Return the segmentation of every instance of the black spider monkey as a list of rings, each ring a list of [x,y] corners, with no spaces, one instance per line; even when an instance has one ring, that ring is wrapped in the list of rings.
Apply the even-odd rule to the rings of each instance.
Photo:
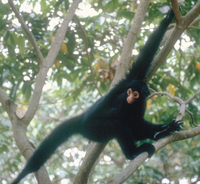
[[[156,150],[153,145],[149,143],[145,143],[138,147],[136,145],[137,141],[149,138],[153,140],[157,140],[170,134],[175,131],[179,131],[181,128],[180,123],[174,120],[169,123],[164,125],[160,124],[155,125],[147,121],[143,118],[146,106],[146,100],[150,92],[145,82],[144,83],[145,76],[149,68],[165,32],[167,31],[168,26],[174,17],[174,13],[171,9],[161,22],[159,26],[150,36],[135,62],[134,62],[130,71],[117,85],[90,107],[90,108],[80,115],[67,120],[55,128],[36,150],[23,170],[12,184],[16,184],[27,175],[32,172],[36,172],[47,160],[61,144],[74,134],[80,134],[89,139],[96,142],[105,143],[114,138],[117,139],[126,158],[131,160],[141,153],[147,151],[150,158]]]

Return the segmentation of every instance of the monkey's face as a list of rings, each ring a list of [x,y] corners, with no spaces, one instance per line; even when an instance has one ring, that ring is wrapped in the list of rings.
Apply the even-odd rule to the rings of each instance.
[[[146,99],[150,93],[148,86],[142,81],[135,80],[133,81],[132,81],[127,89],[127,98],[126,100],[128,104],[135,104],[137,102],[146,102]]]
[[[148,86],[143,81],[139,80],[133,80],[124,86],[122,90],[121,88],[121,93],[117,95],[112,96],[112,101],[109,101],[109,106],[112,106],[113,109],[118,109],[118,111],[119,117],[121,113],[122,118],[123,117],[130,118],[135,117],[143,117],[145,111],[146,105],[146,100],[148,96],[150,93]]]

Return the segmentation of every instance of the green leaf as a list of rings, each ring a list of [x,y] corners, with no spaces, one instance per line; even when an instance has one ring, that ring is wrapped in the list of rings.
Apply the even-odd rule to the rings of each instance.
[[[22,87],[22,92],[24,95],[26,101],[28,101],[30,99],[32,90],[31,83],[30,81],[27,82],[25,81]]]
[[[25,40],[23,36],[19,36],[18,39],[18,45],[20,52],[20,53],[24,53],[25,47]]]
[[[69,32],[71,33],[67,34],[68,41],[67,44],[68,52],[71,53],[73,52],[76,44],[75,33],[73,32]]]
[[[105,9],[106,9],[108,13],[112,13],[112,12],[116,11],[116,10],[119,6],[118,0],[111,0],[106,4]]]
[[[0,3],[0,15],[6,14],[6,16],[9,12],[10,14],[10,7],[8,3],[4,4],[1,2]]]
[[[57,83],[59,87],[62,87],[62,81],[63,77],[60,75],[59,74],[56,80]]]
[[[45,12],[47,8],[46,4],[46,0],[41,0],[41,8],[42,12]]]
[[[8,45],[7,47],[8,47],[9,56],[14,59],[15,59],[16,55],[15,56],[15,51],[12,45]]]
[[[69,8],[69,1],[67,0],[65,0],[65,9],[68,10]]]
[[[55,5],[55,7],[59,6],[63,1],[66,1],[64,0],[58,0]]]

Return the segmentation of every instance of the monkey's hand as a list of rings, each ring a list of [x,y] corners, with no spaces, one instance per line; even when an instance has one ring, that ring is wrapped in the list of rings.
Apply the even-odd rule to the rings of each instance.
[[[174,18],[174,13],[172,9],[170,9],[167,14],[166,19],[171,20]]]
[[[160,139],[166,136],[171,134],[176,131],[179,131],[183,129],[181,125],[183,124],[183,121],[176,121],[175,119],[173,120],[168,124],[162,126],[163,130],[159,131],[160,132],[155,133],[154,138],[156,140]]]
[[[167,19],[172,20],[174,17],[174,13],[172,9],[172,7],[168,12],[166,18]],[[181,13],[182,9],[181,5],[177,5],[179,6],[179,10]]]

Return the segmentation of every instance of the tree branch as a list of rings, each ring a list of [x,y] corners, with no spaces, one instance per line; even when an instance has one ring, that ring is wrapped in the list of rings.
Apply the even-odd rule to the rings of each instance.
[[[26,135],[26,127],[22,124],[20,124],[20,120],[16,115],[16,106],[14,102],[8,97],[4,91],[0,88],[0,101],[3,107],[7,113],[11,122],[13,126],[13,132],[15,140],[17,145],[24,157],[28,160],[34,151],[34,150],[29,141]],[[36,178],[41,178],[37,181],[39,181],[39,184],[49,184],[51,183],[46,169],[44,166],[36,173],[35,174]]]
[[[19,13],[19,12],[15,6],[13,2],[13,0],[8,0],[9,3],[12,9],[15,14],[15,15],[20,23],[23,29],[27,35],[30,41],[33,46],[36,53],[38,59],[41,64],[44,60],[44,59],[41,52],[40,51],[40,50],[32,33],[26,25],[23,19]]]
[[[40,98],[41,96],[43,87],[45,83],[47,73],[49,69],[53,63],[59,51],[67,30],[69,23],[73,17],[78,6],[81,0],[76,0],[72,3],[71,7],[65,17],[61,26],[58,30],[56,34],[55,39],[53,43],[46,59],[43,59],[43,57],[32,34],[24,22],[18,11],[14,5],[12,0],[9,0],[10,5],[15,13],[15,14],[22,26],[22,27],[28,36],[35,50],[40,63],[40,68],[37,79],[35,84],[35,88],[32,95],[28,109],[23,119],[19,119],[16,115],[16,108],[14,102],[8,98],[0,87],[0,101],[7,112],[12,123],[13,127],[13,132],[16,143],[21,152],[27,160],[28,160],[33,153],[34,149],[28,139],[26,135],[26,128],[34,116],[38,107]],[[51,183],[47,172],[44,166],[36,173],[35,173],[37,180],[39,184],[49,184]]]
[[[185,101],[186,104],[190,103],[190,102],[200,94],[200,90],[196,92],[192,97]]]
[[[2,89],[0,86],[0,101],[2,105],[5,110],[7,109],[6,101],[8,101],[10,99],[7,95]],[[8,112],[8,116],[10,112],[8,110],[7,114]]]
[[[95,143],[91,142],[87,150],[87,153],[83,161],[75,178],[73,183],[78,184],[83,184],[88,182],[88,178],[91,171],[94,165],[96,160],[98,159],[100,154],[103,150],[106,145],[106,144]]]
[[[127,180],[138,168],[139,166],[143,164],[148,157],[148,153],[146,152],[144,152],[138,156],[132,161],[131,161],[129,165],[111,180],[106,183],[108,184],[120,184]],[[160,140],[154,143],[153,144],[156,150],[157,151],[164,147],[168,144],[176,141],[183,140],[189,138],[191,138],[200,134],[200,126],[197,127],[186,131],[176,132],[171,135]]]
[[[44,61],[40,67],[40,69],[35,85],[35,90],[34,88],[33,94],[31,98],[29,107],[26,113],[24,118],[22,119],[23,123],[27,126],[34,116],[37,110],[42,92],[43,87],[45,83],[47,73],[49,69],[52,65],[59,51],[66,33],[69,23],[72,19],[78,6],[78,4],[82,1],[80,0],[75,0],[72,4],[70,8],[65,17],[61,26],[58,30],[55,37],[54,41],[52,44],[46,59]]]
[[[176,26],[176,27],[168,40],[167,40],[162,49],[155,57],[151,67],[147,75],[147,81],[149,81],[157,70],[165,60],[167,56],[173,47],[176,42],[180,37],[181,35],[184,31],[195,19],[199,14],[200,12],[200,1],[198,1],[194,7],[188,12],[188,14],[183,17],[182,16],[181,27],[179,23],[179,27]]]
[[[73,17],[74,17],[75,13],[76,10],[78,6],[81,1],[82,0],[74,0],[72,4],[63,21],[61,26],[56,33],[55,38],[52,44],[46,59],[46,61],[48,68],[53,64],[60,49],[63,41],[65,37],[66,32],[68,28],[68,26]]]
[[[124,77],[129,68],[129,64],[131,60],[132,52],[133,49],[142,25],[143,19],[144,21],[145,14],[148,8],[149,2],[151,1],[147,0],[141,0],[136,13],[132,22],[130,30],[127,36],[127,38],[123,44],[123,46],[120,61],[118,66],[116,72],[115,76],[111,85],[111,88],[113,88],[118,82],[120,80]]]
[[[174,97],[168,93],[164,92],[155,92],[148,97],[149,98],[150,98],[156,95],[161,96],[165,95],[166,96],[167,96],[172,100],[180,105],[180,110],[176,118],[176,121],[181,121],[185,114],[185,111],[190,115],[192,120],[192,125],[193,123],[196,127],[197,126],[194,122],[193,114],[186,108],[186,105],[190,102],[195,98],[196,98],[199,93],[200,95],[200,90],[196,92],[192,97],[185,101],[184,101],[178,97]]]
[[[38,76],[35,83],[35,87],[32,95],[30,101],[27,111],[24,117],[21,121],[22,121],[24,125],[28,126],[30,122],[33,118],[36,112],[39,105],[39,103],[41,96],[43,87],[45,83],[47,73],[49,69],[49,68],[46,67],[42,65],[41,67],[40,65],[40,69],[38,75]]]
[[[91,64],[91,59],[88,49],[88,43],[87,36],[83,28],[77,15],[74,16],[82,33],[83,35],[84,40],[85,44],[85,49],[88,60],[90,70],[93,83],[95,87],[100,95],[101,97],[102,95],[102,94],[97,86],[96,81],[95,83],[94,75]]]
[[[144,162],[148,157],[148,153],[146,152],[144,152],[134,159],[128,166],[112,179],[107,182],[107,184],[118,184],[122,183],[128,179],[138,168],[140,165],[144,163]],[[190,130],[178,132],[176,132],[169,136],[159,140],[153,144],[157,152],[159,150],[168,144],[175,141],[182,140],[193,137],[200,134],[200,126],[198,126],[195,128]],[[185,105],[192,101],[195,97],[200,94],[200,90],[199,90],[190,98],[188,100],[184,101],[177,97],[172,97],[169,93],[161,92],[155,92],[147,98],[150,98],[155,95],[165,95],[167,96],[174,101],[180,104],[181,105],[181,109],[177,116],[176,121],[180,121],[183,117],[185,109],[186,111]]]
[[[147,76],[147,81],[150,80],[153,75],[164,61],[168,54],[171,50],[173,46],[182,33],[188,26],[198,15],[200,12],[200,1],[198,1],[191,11],[184,17],[182,17],[181,21],[182,25],[181,30],[179,26],[175,28],[172,35],[171,36],[165,44],[162,50],[156,56]],[[115,176],[112,180],[107,182],[107,183],[112,184],[118,184],[122,183],[128,179],[148,157],[148,153],[144,152],[134,159],[122,172]],[[190,130],[185,131],[177,132],[172,135],[162,139],[158,141],[153,144],[155,147],[156,151],[160,149],[170,143],[175,141],[182,140],[184,139],[193,137],[200,134],[200,126]],[[200,93],[199,90],[194,96]],[[175,1],[172,1],[174,5]],[[176,7],[173,8],[177,9]]]
[[[179,27],[179,23],[180,25],[182,20],[180,9],[178,3],[178,1],[176,0],[171,0],[171,3],[173,11],[175,15],[177,26],[178,27]]]
[[[141,0],[136,13],[129,32],[127,38],[124,43],[121,58],[115,76],[111,85],[111,88],[118,83],[118,81],[124,77],[126,72],[128,71],[128,67],[131,59],[132,51],[133,48],[140,30],[141,26],[145,16],[145,12],[146,12],[150,1],[148,0]],[[90,149],[86,150],[88,151],[87,157],[85,157],[76,177],[74,181],[74,183],[78,184],[82,184],[87,183],[87,179],[90,172],[95,162],[95,161],[99,156],[106,145],[107,144],[94,143],[90,143],[95,145],[91,147],[91,151]],[[87,166],[87,169],[83,169],[84,165],[91,161],[93,164]]]

